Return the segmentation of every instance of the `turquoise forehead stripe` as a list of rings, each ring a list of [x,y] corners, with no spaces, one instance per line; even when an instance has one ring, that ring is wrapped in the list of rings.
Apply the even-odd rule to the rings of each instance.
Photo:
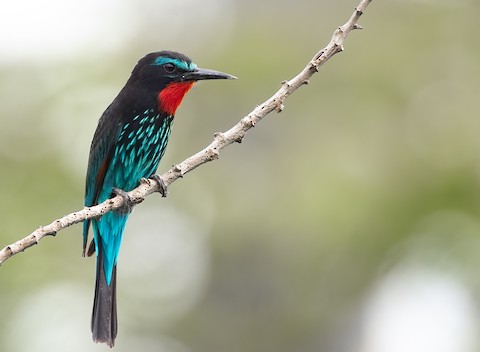
[[[157,57],[152,65],[159,66],[163,65],[167,63],[171,63],[180,68],[184,70],[193,70],[197,68],[196,64],[192,63],[188,63],[181,60],[172,58],[164,57]]]

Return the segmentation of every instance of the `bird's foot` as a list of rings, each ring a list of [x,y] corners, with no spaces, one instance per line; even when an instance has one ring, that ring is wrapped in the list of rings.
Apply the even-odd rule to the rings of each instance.
[[[159,187],[159,193],[161,193],[162,197],[166,197],[168,193],[167,187],[161,176],[157,174],[153,174],[150,178],[154,180],[158,183]]]
[[[116,210],[120,213],[124,214],[128,214],[132,212],[134,205],[134,203],[129,196],[128,193],[123,190],[119,188],[114,187],[113,189],[112,187],[112,193],[116,196],[120,196],[123,200],[123,205],[119,208]]]

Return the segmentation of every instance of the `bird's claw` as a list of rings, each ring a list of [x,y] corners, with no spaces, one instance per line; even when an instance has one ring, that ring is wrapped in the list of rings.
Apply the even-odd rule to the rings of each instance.
[[[119,209],[118,207],[117,211],[123,214],[128,214],[132,212],[134,205],[134,203],[129,196],[128,193],[123,190],[119,188],[114,187],[113,189],[112,187],[112,193],[116,196],[120,196],[123,200],[123,204]]]
[[[166,184],[165,183],[161,177],[157,174],[153,174],[150,178],[154,180],[158,183],[159,187],[159,193],[161,193],[162,197],[166,197],[168,193]]]

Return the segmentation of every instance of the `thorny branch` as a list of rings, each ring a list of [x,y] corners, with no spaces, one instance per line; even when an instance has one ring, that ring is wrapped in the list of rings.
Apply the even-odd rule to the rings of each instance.
[[[271,97],[252,111],[226,132],[214,134],[214,139],[207,147],[178,164],[174,165],[171,169],[161,176],[166,186],[171,184],[199,166],[213,160],[218,159],[221,150],[234,142],[240,143],[248,131],[267,115],[273,111],[282,112],[285,99],[303,85],[308,84],[309,80],[320,68],[326,62],[333,56],[343,50],[343,44],[349,33],[353,30],[362,28],[357,22],[365,9],[372,0],[361,0],[359,4],[348,21],[336,29],[328,45],[316,54],[299,74],[290,80],[282,82],[280,89]],[[88,207],[76,212],[71,213],[60,218],[47,225],[40,227],[29,235],[3,248],[0,252],[0,265],[13,256],[36,244],[45,236],[52,235],[65,228],[88,219],[99,217],[122,206],[123,200],[119,195],[95,206]],[[142,181],[138,187],[128,193],[132,201],[136,204],[141,203],[145,197],[159,190],[158,182],[148,179]]]

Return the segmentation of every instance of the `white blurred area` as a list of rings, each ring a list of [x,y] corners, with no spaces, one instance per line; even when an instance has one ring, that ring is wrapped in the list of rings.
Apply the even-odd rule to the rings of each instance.
[[[209,48],[215,52],[215,45],[220,45],[228,36],[233,20],[233,9],[231,0],[205,0],[200,7],[195,0],[159,1],[149,0],[129,1],[101,0],[70,1],[52,0],[38,1],[32,0],[4,1],[0,15],[0,46],[2,50],[0,57],[0,64],[14,64],[24,63],[35,64],[81,58],[94,57],[127,49],[139,39],[152,45],[149,51],[163,50],[182,43],[189,43],[189,47],[201,47],[214,34],[216,43]]]
[[[107,51],[121,47],[123,42],[131,40],[139,28],[133,2],[108,0],[104,1],[87,0],[83,1],[71,1],[49,0],[44,1],[21,0],[4,2],[0,14],[0,43],[2,50],[0,61],[10,63],[27,62],[37,64],[46,61],[59,61],[76,55],[84,56],[86,50],[92,52],[98,50]],[[119,26],[118,23],[129,23],[129,26]]]
[[[478,271],[471,271],[477,258],[479,224],[477,219],[461,212],[453,211],[440,211],[420,220],[410,239],[399,248],[397,253],[392,253],[392,263],[385,263],[391,267],[372,287],[363,310],[363,315],[359,352],[473,352],[478,350],[479,343],[478,334],[480,327],[478,299],[475,295],[475,286],[478,281]],[[471,264],[468,268],[465,263]]]
[[[360,351],[365,352],[472,352],[476,351],[477,342],[477,333],[479,328],[477,308],[471,292],[467,286],[456,278],[441,272],[422,267],[406,267],[399,267],[378,283],[367,304]]]

